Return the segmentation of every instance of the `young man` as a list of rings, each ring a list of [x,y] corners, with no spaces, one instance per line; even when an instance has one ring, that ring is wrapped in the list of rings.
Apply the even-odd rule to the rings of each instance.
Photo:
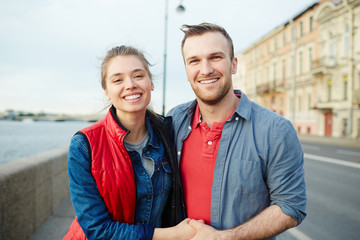
[[[169,112],[173,119],[176,143],[185,196],[188,218],[201,219],[206,223],[194,220],[190,221],[191,225],[198,230],[194,239],[259,239],[270,238],[301,223],[305,216],[306,197],[303,164],[303,151],[291,122],[249,100],[243,92],[233,90],[232,81],[232,74],[236,73],[237,60],[234,56],[233,43],[227,32],[218,25],[205,23],[198,25],[183,25],[182,30],[185,34],[182,44],[182,51],[187,77],[196,96],[196,100],[176,107]]]

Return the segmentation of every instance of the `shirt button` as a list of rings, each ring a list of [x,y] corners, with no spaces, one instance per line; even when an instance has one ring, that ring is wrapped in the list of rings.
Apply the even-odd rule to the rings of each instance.
[[[146,154],[150,154],[150,150],[148,150],[147,149]]]
[[[238,121],[240,119],[237,117],[234,119]]]
[[[149,199],[151,198],[151,195],[146,195],[146,198]]]
[[[181,151],[177,151],[179,152],[176,154],[181,155]]]
[[[141,223],[144,224],[147,222],[145,220],[141,220]]]
[[[212,141],[208,141],[208,145],[212,145]]]
[[[191,126],[188,126],[188,129],[191,130],[192,129]]]

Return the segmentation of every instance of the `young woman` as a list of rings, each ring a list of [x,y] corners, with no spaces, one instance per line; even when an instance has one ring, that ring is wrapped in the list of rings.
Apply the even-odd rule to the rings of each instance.
[[[185,215],[181,185],[171,131],[171,119],[160,116],[146,109],[151,100],[151,92],[154,88],[148,62],[141,51],[125,45],[110,50],[105,57],[101,66],[102,86],[105,92],[106,97],[112,104],[105,118],[75,134],[71,141],[68,158],[68,170],[70,191],[76,217],[64,239],[175,239],[189,239],[195,234],[194,230],[188,223],[190,219],[184,219]]]

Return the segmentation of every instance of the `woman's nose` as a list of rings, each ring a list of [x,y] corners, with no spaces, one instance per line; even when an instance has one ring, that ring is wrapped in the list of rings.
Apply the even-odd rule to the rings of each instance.
[[[136,88],[137,85],[135,80],[133,78],[129,77],[125,79],[125,88],[128,89],[132,89]]]

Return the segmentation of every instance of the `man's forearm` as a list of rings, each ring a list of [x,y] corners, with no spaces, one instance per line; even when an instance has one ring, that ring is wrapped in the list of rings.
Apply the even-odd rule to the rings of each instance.
[[[292,217],[287,215],[282,211],[280,207],[276,205],[272,205],[264,210],[253,218],[246,222],[234,228],[226,230],[221,231],[222,239],[262,239],[271,237],[276,235],[284,231],[297,225],[297,221]]]

